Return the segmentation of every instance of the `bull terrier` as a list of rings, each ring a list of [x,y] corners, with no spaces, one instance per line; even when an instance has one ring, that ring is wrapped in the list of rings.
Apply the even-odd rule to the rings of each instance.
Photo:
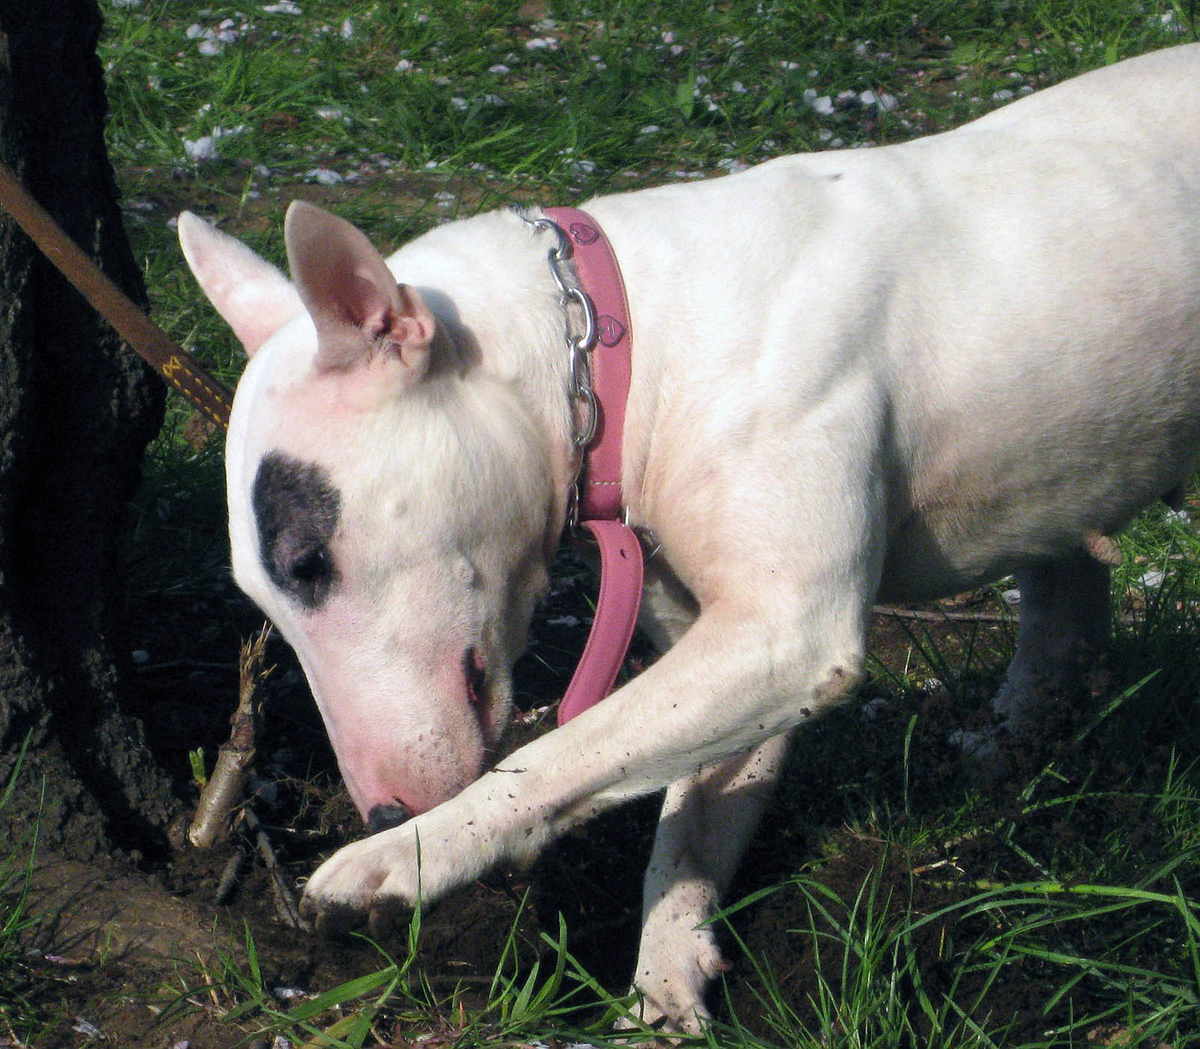
[[[563,342],[572,322],[546,261],[553,240],[538,211],[489,213],[437,227],[384,259],[355,227],[308,204],[293,203],[284,226],[291,280],[238,242],[186,213],[178,228],[193,273],[250,356],[235,399],[226,455],[232,560],[237,579],[297,650],[356,806],[374,824],[412,817],[339,850],[308,881],[305,901],[322,929],[385,925],[420,899],[433,901],[499,863],[529,861],[547,841],[622,800],[667,788],[645,886],[643,932],[634,979],[643,1019],[693,1031],[704,1021],[706,984],[723,963],[708,924],[769,795],[792,729],[846,698],[860,674],[871,603],[932,598],[1015,573],[1022,596],[1019,644],[995,705],[1009,726],[1034,722],[1038,695],[1067,681],[1082,651],[1106,636],[1109,535],[1194,472],[1200,451],[1200,44],[1126,60],[1037,93],[950,132],[882,148],[782,157],[734,176],[602,197],[585,204],[613,244],[627,288],[634,343],[620,466],[625,512],[660,544],[647,566],[642,621],[663,657],[596,707],[502,759],[495,756],[511,708],[510,677],[562,532],[577,463],[578,408]]]

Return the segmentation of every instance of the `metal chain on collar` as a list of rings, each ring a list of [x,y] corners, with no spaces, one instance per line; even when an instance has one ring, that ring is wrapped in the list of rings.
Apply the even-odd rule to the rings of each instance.
[[[518,208],[524,220],[537,228],[551,231],[556,237],[556,246],[549,250],[548,259],[551,274],[560,294],[560,302],[566,315],[565,339],[569,353],[571,390],[572,397],[583,407],[582,420],[578,412],[572,410],[573,445],[580,454],[569,496],[567,523],[572,533],[579,531],[581,498],[580,485],[584,459],[582,453],[595,437],[598,424],[598,403],[591,377],[590,356],[597,339],[596,313],[591,299],[577,284],[568,264],[574,250],[565,230],[551,219],[531,217]],[[572,303],[579,307],[583,323],[583,333],[574,333]]]
[[[552,276],[560,294],[560,301],[566,316],[565,340],[570,354],[571,395],[584,407],[582,424],[573,410],[573,445],[581,452],[593,441],[598,425],[598,400],[591,380],[590,357],[599,335],[596,313],[590,297],[573,281],[575,277],[568,265],[573,253],[573,247],[566,231],[552,219],[532,216],[521,205],[513,205],[510,209],[532,226],[551,231],[556,237],[556,246],[549,251],[548,260]],[[580,456],[569,494],[567,524],[572,534],[580,536],[580,485],[585,457]],[[628,507],[623,507],[620,520],[634,531],[642,545],[646,559],[654,558],[662,548],[655,532],[646,527],[632,524]],[[572,302],[578,306],[583,318],[583,334],[573,334]]]
[[[594,438],[598,423],[598,407],[590,372],[590,354],[596,344],[597,330],[595,309],[589,297],[575,282],[568,265],[573,251],[567,232],[551,219],[524,217],[534,227],[554,232],[557,245],[548,252],[548,260],[552,276],[560,293],[560,301],[567,315],[566,342],[570,355],[570,377],[573,396],[582,403],[584,410],[583,420],[574,426],[573,443],[577,449],[584,449]],[[583,333],[573,334],[572,312],[570,308],[572,303],[578,306],[583,318]]]

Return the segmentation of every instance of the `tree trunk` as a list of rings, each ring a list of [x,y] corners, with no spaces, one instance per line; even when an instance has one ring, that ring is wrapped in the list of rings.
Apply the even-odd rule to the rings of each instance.
[[[123,556],[129,501],[138,479],[141,455],[162,421],[163,386],[51,266],[6,215],[0,215],[0,795],[24,744],[29,743],[16,791],[0,814],[0,849],[10,848],[39,822],[41,841],[80,859],[113,848],[144,853],[161,849],[172,804],[169,782],[146,749],[141,723],[127,712],[137,688],[122,631]],[[106,100],[96,44],[102,20],[95,0],[0,0],[0,156],[78,244],[134,299],[145,304],[145,290],[124,233],[102,135]]]

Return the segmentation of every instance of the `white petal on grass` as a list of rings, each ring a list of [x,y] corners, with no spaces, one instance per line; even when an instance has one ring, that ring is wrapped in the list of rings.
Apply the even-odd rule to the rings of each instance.
[[[214,137],[205,135],[194,141],[185,139],[183,144],[186,155],[193,161],[200,162],[216,159],[219,155]]]
[[[832,98],[827,95],[820,95],[815,88],[807,88],[803,93],[802,97],[804,102],[808,104],[815,112],[821,115],[830,115],[834,110],[834,104]]]
[[[279,0],[279,2],[263,6],[262,10],[267,13],[274,14],[301,15],[303,12],[302,8],[292,0]]]
[[[344,112],[340,107],[329,105],[316,107],[315,114],[320,118],[326,120],[340,119],[344,116]]]
[[[345,177],[339,173],[327,167],[320,167],[307,171],[304,176],[306,181],[315,182],[322,185],[339,185],[346,181]]]
[[[394,68],[398,72],[408,72],[414,68],[414,63],[405,57],[399,60]]]
[[[858,101],[865,106],[875,105],[880,111],[891,111],[898,107],[898,102],[895,96],[885,93],[877,93],[871,90],[865,90],[858,97]]]

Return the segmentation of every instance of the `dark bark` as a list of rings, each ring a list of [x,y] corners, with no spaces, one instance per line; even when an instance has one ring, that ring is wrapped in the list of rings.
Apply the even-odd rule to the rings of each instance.
[[[30,829],[40,809],[41,840],[80,857],[115,848],[145,852],[160,847],[172,804],[168,780],[150,758],[139,721],[125,712],[136,687],[122,632],[123,553],[129,500],[137,482],[142,451],[162,422],[163,386],[94,313],[5,215],[0,215],[0,784],[6,779],[25,740],[30,745],[17,792],[0,815],[0,848]],[[145,304],[145,290],[121,225],[115,183],[103,142],[104,86],[95,47],[102,20],[95,0],[0,0],[0,156],[80,246],[134,299]]]

